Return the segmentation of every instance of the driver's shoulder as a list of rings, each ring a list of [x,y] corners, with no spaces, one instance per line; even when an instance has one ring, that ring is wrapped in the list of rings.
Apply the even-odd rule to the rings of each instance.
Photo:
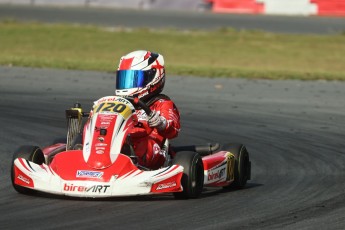
[[[160,103],[168,102],[172,102],[172,100],[167,95],[163,94],[159,94],[150,99],[147,103],[148,106],[151,106],[157,104],[157,102]]]

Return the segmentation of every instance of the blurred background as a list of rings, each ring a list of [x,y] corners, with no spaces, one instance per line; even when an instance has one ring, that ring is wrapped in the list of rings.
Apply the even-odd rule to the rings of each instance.
[[[180,10],[209,11],[223,13],[237,13],[260,14],[298,15],[310,15],[345,16],[345,0],[172,0],[92,0],[0,0],[0,3],[5,4],[49,5],[62,6],[76,6],[99,7],[129,8],[138,9],[159,9]]]
[[[170,73],[176,75],[188,75],[214,77],[231,77],[285,79],[322,79],[345,80],[344,54],[345,50],[345,0],[340,0],[0,0],[0,65],[11,66],[41,67],[106,71],[113,71],[120,56],[132,50],[147,49],[166,54],[166,62]]]

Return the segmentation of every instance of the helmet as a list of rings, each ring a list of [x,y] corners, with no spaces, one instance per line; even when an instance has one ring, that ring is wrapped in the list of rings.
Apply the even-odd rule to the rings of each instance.
[[[139,50],[130,53],[122,57],[120,61],[118,69],[116,73],[116,80],[115,95],[120,96],[132,96],[137,97],[145,101],[149,99],[153,96],[160,93],[163,90],[165,81],[165,76],[164,59],[162,55],[148,51]]]

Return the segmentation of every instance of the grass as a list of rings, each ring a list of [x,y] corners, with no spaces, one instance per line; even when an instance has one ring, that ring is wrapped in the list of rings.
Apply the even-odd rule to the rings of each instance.
[[[128,52],[139,49],[145,49],[162,53],[164,55],[168,74],[190,75],[216,77],[235,77],[264,79],[294,79],[313,80],[317,79],[334,80],[345,80],[345,35],[306,35],[276,34],[259,31],[241,31],[225,28],[214,31],[181,31],[173,29],[157,30],[151,30],[146,28],[131,30],[124,28],[106,28],[91,26],[56,24],[27,23],[8,20],[0,22],[0,65],[13,66],[45,67],[69,69],[110,71],[116,70],[120,57]]]

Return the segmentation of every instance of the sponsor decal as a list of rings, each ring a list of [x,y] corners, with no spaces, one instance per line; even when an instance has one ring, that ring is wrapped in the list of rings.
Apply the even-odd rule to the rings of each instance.
[[[231,179],[234,179],[234,172],[235,162],[234,155],[229,152],[229,155],[227,157],[227,170],[226,175],[227,173],[226,179],[227,181]]]
[[[212,171],[208,174],[208,181],[210,181],[220,179],[225,175],[225,168],[224,168],[222,169],[221,169],[217,171],[216,172]]]
[[[142,97],[148,95],[149,93],[150,92],[146,91],[142,93]]]
[[[103,102],[111,101],[110,102],[114,101],[118,101],[123,103],[127,103],[128,104],[129,102],[122,98],[114,96],[107,96],[109,97],[104,97],[98,100],[97,100],[95,104]]]
[[[65,183],[64,186],[63,190],[65,191],[72,192],[79,192],[92,193],[96,193],[100,194],[102,193],[106,193],[108,188],[111,186],[109,185],[100,185],[86,186],[78,186],[73,184],[69,184]]]
[[[130,104],[130,102],[123,98],[118,97],[117,99],[116,97],[116,101],[126,104]]]
[[[97,154],[104,154],[105,150],[105,147],[95,147],[96,153]]]
[[[110,125],[110,122],[106,121],[107,122],[101,122],[101,125]]]
[[[106,102],[113,102],[115,101],[120,102],[126,104],[130,104],[130,102],[123,98],[115,96],[107,96],[109,97],[104,97],[98,100],[93,104],[97,104],[96,105],[99,103]]]
[[[153,145],[153,153],[154,155],[159,154],[161,149],[159,145],[156,143]]]
[[[98,147],[104,147],[108,145],[105,143],[96,143],[95,146]]]
[[[90,144],[88,141],[85,145],[85,151],[88,152],[90,151]]]
[[[104,154],[104,150],[96,150],[96,154]]]
[[[104,138],[102,137],[98,137],[98,140],[102,142],[104,142]]]
[[[76,176],[76,177],[87,178],[100,178],[102,177],[104,173],[102,172],[94,171],[82,170],[78,170]]]
[[[98,147],[94,148],[96,149],[96,154],[104,154],[105,150],[105,147]]]
[[[159,184],[156,189],[156,190],[160,190],[170,188],[177,186],[176,182],[169,182],[167,183]]]
[[[147,119],[147,115],[145,111],[144,110],[140,110],[138,111],[137,112],[137,116],[138,120],[146,120]]]
[[[23,176],[19,174],[17,178],[27,184],[30,184],[30,180]]]
[[[106,116],[102,116],[101,118],[101,122],[109,122],[109,123],[116,117],[112,115],[108,115]]]

